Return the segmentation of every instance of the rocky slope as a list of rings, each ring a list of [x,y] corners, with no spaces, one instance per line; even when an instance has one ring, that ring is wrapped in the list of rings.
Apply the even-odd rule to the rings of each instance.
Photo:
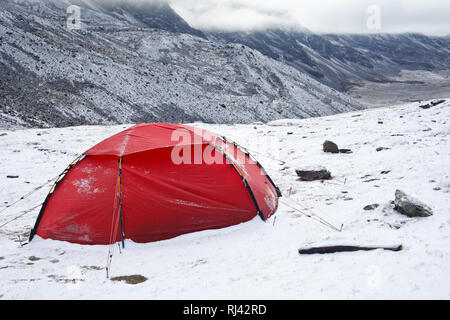
[[[309,74],[319,81],[341,91],[345,91],[353,86],[365,81],[379,82],[383,83],[396,82],[394,78],[403,70],[415,71],[420,70],[438,72],[444,70],[450,70],[450,37],[435,37],[416,34],[400,34],[396,35],[384,34],[352,35],[315,34],[305,29],[299,32],[290,30],[275,29],[256,32],[218,32],[208,33],[208,38],[218,41],[241,43],[259,51],[272,58],[285,63]],[[423,80],[417,77],[417,81]]]
[[[227,123],[265,121],[289,117],[300,118],[332,114],[362,108],[354,100],[323,85],[297,69],[272,59],[243,45],[212,42],[202,38],[202,34],[192,29],[166,5],[156,4],[159,11],[152,17],[138,12],[142,9],[128,6],[108,7],[97,1],[70,1],[82,7],[82,29],[69,31],[66,25],[66,10],[69,2],[64,0],[4,0],[0,5],[0,126],[63,126],[85,124],[105,124],[162,121],[196,121]]]

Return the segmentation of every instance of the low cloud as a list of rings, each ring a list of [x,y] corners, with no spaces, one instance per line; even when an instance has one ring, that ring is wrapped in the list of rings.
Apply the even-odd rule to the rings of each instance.
[[[194,27],[204,30],[218,30],[241,31],[279,27],[299,28],[303,26],[315,32],[326,33],[360,33],[381,32],[385,33],[418,32],[437,35],[445,35],[450,34],[450,20],[448,16],[450,9],[450,0],[399,0],[395,1],[389,0],[370,1],[366,0],[316,0],[312,1],[292,0],[168,0],[169,4],[185,19]],[[368,7],[376,5],[379,9],[380,22],[379,29],[371,29],[367,27],[367,21],[370,17],[367,11]]]

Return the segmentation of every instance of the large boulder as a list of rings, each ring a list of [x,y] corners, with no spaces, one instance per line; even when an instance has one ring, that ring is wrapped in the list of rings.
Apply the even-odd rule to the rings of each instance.
[[[333,153],[339,153],[339,150],[338,146],[334,142],[326,140],[323,144],[323,150],[324,152]]]
[[[400,190],[396,190],[395,195],[395,199],[394,203],[395,205],[394,209],[400,213],[405,215],[409,217],[428,217],[432,215],[432,209],[418,200],[408,195]]]

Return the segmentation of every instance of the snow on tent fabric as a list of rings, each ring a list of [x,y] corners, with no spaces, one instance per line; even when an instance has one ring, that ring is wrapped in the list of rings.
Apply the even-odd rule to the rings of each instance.
[[[136,125],[105,140],[85,152],[78,162],[72,165],[47,197],[30,236],[30,241],[36,234],[41,237],[83,244],[108,244],[127,239],[141,243],[167,239],[190,232],[227,227],[251,220],[258,214],[264,220],[268,219],[277,209],[280,192],[261,166],[237,146],[214,133],[185,125],[160,123]]]

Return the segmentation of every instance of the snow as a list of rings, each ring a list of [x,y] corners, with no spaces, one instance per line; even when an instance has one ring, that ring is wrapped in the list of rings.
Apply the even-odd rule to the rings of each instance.
[[[283,193],[277,214],[264,224],[258,216],[249,222],[223,229],[198,232],[159,242],[140,244],[127,241],[121,254],[116,248],[111,267],[111,276],[140,275],[147,277],[147,281],[134,285],[108,280],[104,269],[107,260],[108,246],[85,246],[37,238],[23,247],[19,246],[18,235],[23,240],[35,221],[39,208],[0,228],[0,299],[103,299],[338,299],[450,299],[450,160],[450,102],[443,104],[424,110],[415,103],[301,120],[283,120],[274,125],[233,125],[196,123],[195,126],[216,132],[247,147],[266,169]],[[59,173],[78,155],[103,139],[128,127],[122,126],[90,126],[50,129],[0,130],[0,178],[1,206],[12,202]],[[409,218],[394,211],[391,203],[398,188],[433,208],[434,215],[426,218]],[[300,256],[297,249],[311,246],[337,245],[391,246],[401,244],[404,248],[401,252],[375,251]],[[332,172],[334,179],[325,183],[296,181],[295,169],[308,165],[322,165]],[[49,186],[0,214],[0,225],[44,200]],[[286,204],[295,205],[304,212],[317,214],[339,228],[343,224],[342,232],[337,232],[289,208]],[[322,142],[331,139],[340,147],[352,149],[353,154],[330,154],[322,152]],[[376,203],[381,205],[372,211],[364,211],[363,207]],[[7,179],[5,175],[19,175],[18,179]],[[378,147],[390,148],[377,152]]]

